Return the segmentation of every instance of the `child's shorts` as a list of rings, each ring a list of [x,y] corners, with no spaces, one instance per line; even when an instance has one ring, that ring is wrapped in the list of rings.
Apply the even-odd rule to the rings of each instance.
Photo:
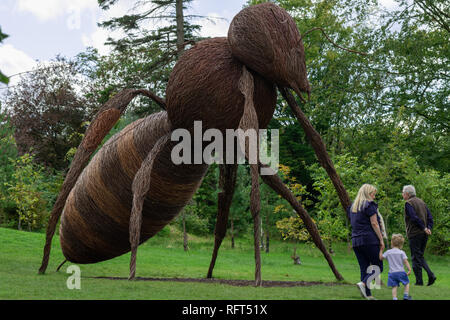
[[[399,285],[399,283],[402,283],[404,285],[405,285],[409,283],[409,279],[406,273],[407,272],[395,272],[393,273],[388,273],[388,281],[387,286],[392,287],[398,287]]]

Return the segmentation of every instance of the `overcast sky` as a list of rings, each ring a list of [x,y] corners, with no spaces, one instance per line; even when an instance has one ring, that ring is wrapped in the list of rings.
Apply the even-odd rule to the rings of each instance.
[[[102,55],[108,52],[108,47],[103,45],[108,35],[108,31],[98,27],[97,23],[108,19],[126,14],[137,0],[119,0],[117,4],[107,11],[100,10],[96,0],[0,0],[0,25],[2,32],[10,35],[0,46],[0,70],[7,76],[30,70],[40,61],[44,62],[53,59],[59,54],[68,57],[72,57],[83,51],[89,46],[96,47]],[[203,26],[201,36],[226,36],[229,24],[234,16],[239,12],[247,0],[194,0],[186,14],[221,17],[227,20],[217,20],[215,24],[207,20],[193,21]],[[390,7],[395,0],[379,0],[384,5]],[[20,77],[13,77],[9,85],[14,85]]]
[[[47,61],[55,58],[57,54],[72,57],[83,51],[89,46],[97,48],[99,52],[105,54],[109,50],[104,44],[109,32],[98,27],[97,23],[112,17],[125,15],[137,0],[119,0],[117,4],[107,11],[100,10],[96,0],[0,0],[0,25],[2,32],[10,35],[0,46],[0,70],[8,76],[21,72],[30,70],[36,65],[37,61]],[[201,36],[226,36],[229,24],[234,16],[241,10],[246,0],[195,0],[185,14],[222,17],[227,20],[218,19],[215,24],[207,20],[193,21],[203,26]],[[15,83],[18,77],[13,77],[10,85]]]

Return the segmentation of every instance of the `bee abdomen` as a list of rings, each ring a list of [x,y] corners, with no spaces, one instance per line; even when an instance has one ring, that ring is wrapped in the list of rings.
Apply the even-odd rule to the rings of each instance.
[[[143,161],[159,138],[171,131],[166,112],[160,112],[134,122],[112,137],[97,153],[83,172],[69,195],[62,215],[60,229],[60,238],[63,254],[70,261],[77,263],[93,263],[110,259],[130,251],[129,234],[129,221],[133,198],[132,182]],[[171,151],[175,142],[169,141],[155,160],[151,176],[150,189],[145,200],[142,213],[143,217],[141,233],[141,243],[149,239],[175,218],[192,197],[199,186],[208,166],[204,165],[175,165],[171,160]]]

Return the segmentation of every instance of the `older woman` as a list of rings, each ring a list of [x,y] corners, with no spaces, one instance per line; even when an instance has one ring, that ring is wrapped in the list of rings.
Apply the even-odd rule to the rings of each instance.
[[[383,263],[379,258],[380,251],[382,252],[385,247],[382,234],[380,227],[380,219],[378,215],[378,205],[374,202],[377,190],[375,187],[369,184],[364,184],[359,190],[357,195],[352,205],[348,208],[347,212],[352,228],[352,245],[360,267],[361,277],[361,282],[356,284],[363,298],[371,300],[375,299],[372,295],[367,281],[375,271],[369,272],[368,267],[374,265],[379,267],[381,273],[383,269]]]

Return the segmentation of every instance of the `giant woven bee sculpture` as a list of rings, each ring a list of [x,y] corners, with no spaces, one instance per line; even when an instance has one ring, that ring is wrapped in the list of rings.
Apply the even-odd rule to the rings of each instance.
[[[146,90],[126,89],[118,93],[101,107],[89,126],[73,160],[51,214],[47,229],[43,258],[39,272],[44,273],[48,264],[52,240],[59,218],[61,218],[59,233],[62,251],[67,261],[82,264],[94,263],[110,259],[131,251],[129,280],[135,278],[137,247],[156,234],[179,214],[195,193],[208,169],[208,164],[174,164],[171,160],[171,151],[176,143],[170,137],[175,129],[183,128],[192,132],[195,121],[202,121],[202,130],[214,128],[223,132],[227,129],[266,129],[276,107],[277,88],[286,100],[305,131],[319,161],[327,171],[336,188],[344,209],[350,204],[349,198],[329,158],[322,140],[298,106],[289,89],[294,90],[301,100],[305,101],[302,94],[310,94],[310,87],[308,83],[302,38],[292,17],[283,9],[271,3],[265,3],[246,8],[236,15],[230,24],[228,37],[210,39],[199,42],[183,53],[171,73],[166,91],[166,100]],[[220,173],[217,220],[215,230],[215,243],[207,277],[211,278],[218,251],[225,234],[229,211],[235,187],[237,164],[219,164]],[[133,98],[140,94],[147,95],[166,110],[133,122],[106,142],[89,162],[90,157],[119,118]],[[261,175],[262,180],[288,201],[304,222],[315,244],[323,254],[337,279],[342,279],[322,241],[316,226],[306,211],[275,172],[271,175]],[[250,165],[252,182],[250,208],[254,220],[255,284],[262,285],[259,237],[259,183],[260,169],[267,165],[258,162]]]

